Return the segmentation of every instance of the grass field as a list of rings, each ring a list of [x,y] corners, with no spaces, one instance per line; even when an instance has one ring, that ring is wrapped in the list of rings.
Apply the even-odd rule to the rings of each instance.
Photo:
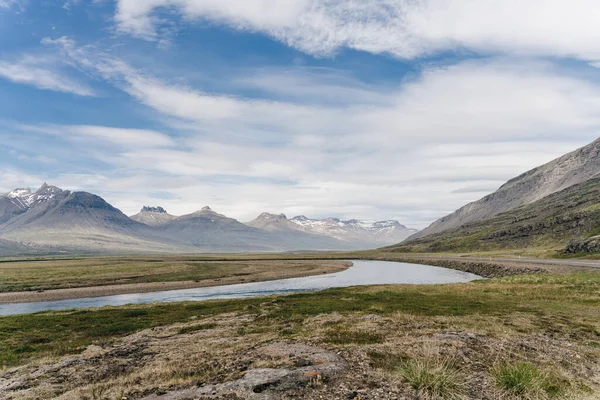
[[[111,257],[60,259],[44,259],[0,261],[0,292],[32,291],[112,285],[137,284],[161,282],[206,281],[227,278],[229,283],[256,280],[266,280],[336,271],[340,269],[341,263],[319,261],[269,258],[264,256],[260,259],[256,256],[247,256],[231,257],[225,261],[220,261],[222,257],[161,256],[157,257]]]
[[[147,257],[137,256],[46,258],[0,259],[0,293],[27,291],[33,291],[113,285],[139,284],[161,282],[207,281],[228,278],[230,283],[254,280],[265,280],[335,271],[341,264],[327,261],[357,259],[369,259],[398,261],[425,258],[432,256],[427,254],[409,254],[370,250],[353,252],[301,254],[257,254],[182,256],[159,256]],[[470,256],[507,256],[499,253],[470,254]],[[435,254],[434,258],[443,258],[446,254]],[[452,254],[452,256],[459,256],[467,254]]]
[[[335,289],[314,293],[253,299],[131,306],[62,312],[52,312],[0,318],[0,363],[11,378],[26,382],[21,390],[0,392],[0,398],[42,398],[57,391],[72,399],[112,398],[124,394],[130,398],[141,398],[141,393],[155,393],[235,379],[249,369],[263,367],[267,361],[252,355],[255,348],[271,342],[304,343],[335,350],[349,360],[350,368],[335,384],[301,389],[300,398],[332,398],[341,390],[373,391],[383,387],[398,398],[437,398],[426,388],[433,387],[448,398],[513,398],[518,399],[593,398],[600,388],[600,271],[560,274],[517,275],[465,284],[422,286],[399,285]],[[75,378],[58,387],[54,383],[61,375],[52,369],[56,363],[67,363],[64,372]],[[95,372],[90,372],[88,362],[90,351],[96,355],[92,357]],[[33,380],[28,377],[40,370],[50,371]],[[80,362],[60,361],[62,357],[73,357]],[[382,395],[362,398],[389,398]]]

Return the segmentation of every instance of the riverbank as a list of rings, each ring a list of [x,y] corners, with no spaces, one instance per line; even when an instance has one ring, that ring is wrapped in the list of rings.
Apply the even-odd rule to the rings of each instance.
[[[12,260],[0,263],[0,304],[23,303],[61,300],[197,288],[301,277],[339,272],[352,265],[343,259],[356,259],[403,262],[436,266],[467,272],[487,278],[494,278],[525,274],[560,274],[591,271],[592,267],[558,264],[545,264],[549,262],[565,263],[569,260],[542,260],[535,262],[513,259],[473,259],[440,255],[399,253],[379,251],[365,251],[348,253],[295,254],[253,254],[185,256],[125,257],[102,257],[63,259]]]
[[[128,294],[209,287],[242,283],[267,281],[341,272],[350,267],[353,263],[343,260],[306,260],[194,261],[185,259],[167,258],[158,260],[136,260],[127,265],[127,258],[116,261],[109,259],[90,259],[71,261],[29,261],[0,264],[0,288],[5,289],[0,294],[0,304],[4,304],[49,301]],[[115,277],[109,278],[116,266],[122,266]],[[20,287],[28,287],[28,291],[10,291]],[[179,277],[189,278],[186,280],[171,280]],[[142,280],[155,280],[143,283]],[[117,284],[108,284],[116,280]],[[128,283],[136,280],[141,282]]]
[[[407,285],[365,286],[299,294],[235,300],[143,305],[45,313],[0,318],[0,374],[0,399],[59,398],[64,399],[180,399],[184,398],[305,399],[400,399],[429,398],[425,379],[436,379],[446,398],[480,399],[484,398],[539,399],[597,399],[600,391],[600,271],[559,274],[547,273],[515,275],[463,284],[421,286]],[[517,375],[516,382],[503,378]]]

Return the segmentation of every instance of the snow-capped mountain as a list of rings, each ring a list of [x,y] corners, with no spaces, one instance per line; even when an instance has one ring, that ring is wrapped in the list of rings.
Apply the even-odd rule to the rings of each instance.
[[[30,188],[19,188],[5,194],[4,197],[10,199],[19,207],[23,209],[27,209],[38,203],[48,201],[65,192],[67,192],[55,186],[51,186],[45,183],[35,192],[31,192]]]
[[[33,192],[29,189],[22,188],[16,189],[0,196],[0,224],[2,224],[17,216],[26,212],[36,205],[50,200],[64,192],[60,189],[56,187],[47,185],[45,182],[40,189],[35,192]]]
[[[87,192],[63,190],[57,187],[45,184],[35,192],[28,189],[17,189],[0,196],[0,255],[14,254],[57,253],[181,253],[259,251],[275,252],[280,251],[329,251],[373,248],[400,242],[413,232],[395,221],[375,221],[343,220],[332,218],[317,220],[299,216],[290,220],[285,215],[264,213],[250,223],[245,224],[205,207],[196,212],[178,217],[170,214],[163,208],[146,206],[136,215],[129,217],[97,195]]]
[[[31,202],[32,194],[31,190],[28,188],[19,188],[3,195],[6,197],[14,200],[16,204],[24,208],[28,208]]]
[[[289,219],[283,214],[263,213],[247,225],[270,231],[285,231],[296,230],[312,234],[330,237],[350,244],[354,248],[370,248],[398,243],[417,232],[417,230],[407,228],[396,220],[376,221],[366,221],[354,219],[348,220],[342,220],[337,218],[311,219],[302,215]]]

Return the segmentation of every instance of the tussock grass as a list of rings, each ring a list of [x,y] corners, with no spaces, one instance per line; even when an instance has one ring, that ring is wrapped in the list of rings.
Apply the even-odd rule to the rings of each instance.
[[[537,367],[530,363],[522,362],[511,364],[506,363],[495,366],[491,372],[497,386],[503,393],[505,397],[523,400],[545,400],[558,398],[562,398],[568,390],[570,384],[566,380],[553,373],[541,370]]]
[[[397,368],[397,372],[400,376],[405,384],[407,384],[415,390],[417,398],[424,400],[436,400],[440,399],[457,400],[465,398],[466,385],[465,380],[458,370],[454,368],[450,362],[446,360],[426,359],[407,359]]]
[[[362,330],[353,330],[337,327],[338,328],[331,329],[326,332],[324,341],[333,344],[374,344],[384,342],[384,336],[378,333]]]

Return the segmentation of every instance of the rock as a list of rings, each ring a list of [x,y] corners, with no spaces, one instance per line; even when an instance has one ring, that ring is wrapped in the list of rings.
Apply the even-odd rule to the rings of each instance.
[[[582,253],[591,253],[600,252],[600,236],[596,236],[581,240],[575,240],[569,243],[564,252],[569,254]]]
[[[348,368],[345,360],[335,353],[317,347],[299,344],[281,343],[275,343],[256,350],[260,355],[275,359],[288,359],[295,369],[285,368],[271,368],[249,369],[242,378],[234,381],[191,389],[174,391],[161,395],[154,395],[144,398],[148,400],[181,400],[200,397],[209,399],[234,394],[248,400],[261,399],[275,399],[280,397],[282,391],[305,388],[312,386],[320,386],[324,380],[330,381]]]
[[[101,347],[96,345],[91,345],[86,348],[86,349],[82,354],[83,357],[88,358],[92,358],[98,356],[103,355],[107,353],[107,351]]]

